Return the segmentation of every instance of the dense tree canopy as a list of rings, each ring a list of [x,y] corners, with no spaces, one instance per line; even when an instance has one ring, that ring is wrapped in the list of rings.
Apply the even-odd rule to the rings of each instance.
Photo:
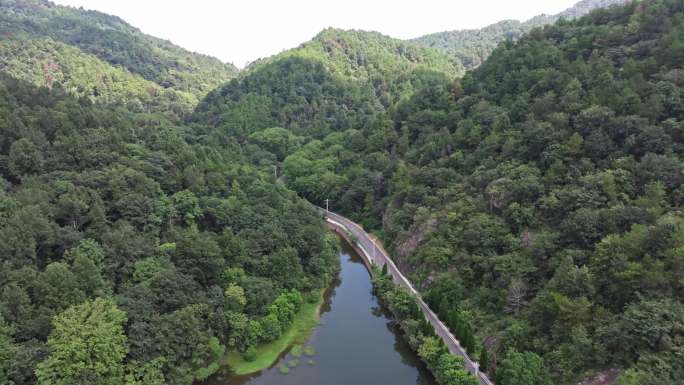
[[[58,85],[72,94],[85,97],[100,103],[125,105],[130,110],[164,112],[175,115],[184,115],[190,112],[202,97],[214,88],[237,74],[237,69],[232,65],[222,63],[217,59],[187,51],[166,41],[146,35],[117,17],[82,9],[60,6],[46,0],[11,0],[0,3],[0,33],[3,37],[3,42],[0,46],[0,67],[2,71],[40,86],[52,87]]]
[[[553,26],[535,29],[515,43],[503,42],[481,66],[458,81],[441,71],[412,71],[409,91],[370,113],[356,106],[345,111],[346,126],[301,114],[284,117],[270,111],[264,124],[251,120],[251,133],[281,125],[291,132],[278,134],[297,145],[273,147],[258,134],[243,141],[252,149],[253,164],[282,168],[286,184],[314,203],[332,202],[331,208],[353,217],[379,233],[400,264],[458,335],[479,337],[469,343],[476,357],[486,348],[492,376],[500,364],[508,362],[512,371],[519,361],[531,360],[556,383],[571,383],[608,366],[632,367],[627,375],[637,378],[678,378],[680,369],[681,327],[682,269],[684,181],[682,118],[683,9],[680,1],[659,0],[595,11],[576,21],[561,20]],[[224,90],[235,99],[245,91],[262,106],[287,100],[266,86],[299,76],[290,72],[271,77],[269,83],[236,82]],[[317,106],[331,99],[319,100],[305,81],[294,93],[311,96],[304,105]],[[253,82],[277,65],[285,65],[283,60],[263,64],[251,73]],[[243,115],[228,102],[218,116]],[[662,309],[647,318],[635,316],[650,305]],[[330,64],[319,70],[334,80]],[[642,330],[639,339],[630,334],[633,327]],[[219,129],[236,120],[226,119],[217,124]]]
[[[217,133],[206,137],[207,128],[176,125],[161,114],[138,113],[112,106],[104,109],[85,98],[74,98],[58,85],[43,89],[5,75],[0,78],[0,175],[0,231],[3,241],[0,250],[0,344],[3,356],[0,376],[14,384],[128,384],[151,383],[190,384],[194,378],[204,378],[217,369],[222,349],[246,351],[252,345],[274,339],[289,325],[294,311],[333,278],[335,246],[311,206],[274,181],[271,172],[263,173],[248,164],[228,138]],[[261,328],[271,320],[270,314],[276,314],[268,335]]]
[[[326,30],[302,46],[253,64],[245,74],[209,92],[234,74],[230,67],[144,35],[115,17],[30,0],[1,3],[0,30],[7,38],[0,47],[0,334],[0,383],[188,384],[213,374],[226,350],[249,353],[256,344],[274,341],[286,330],[300,306],[329,282],[335,271],[335,244],[308,201],[347,214],[377,233],[426,300],[486,371],[501,384],[571,384],[606,368],[624,368],[619,384],[672,384],[684,376],[684,292],[684,108],[684,7],[679,0],[650,0],[593,12],[583,18],[531,30],[516,42],[503,41],[478,68],[464,75],[459,60],[442,51],[361,31]],[[376,279],[376,288],[397,316],[408,341],[443,384],[469,384],[473,381],[426,327],[411,296],[393,287],[387,278]],[[92,356],[79,355],[83,343],[93,347]],[[208,92],[190,117],[187,112]]]
[[[525,34],[536,28],[553,23],[561,19],[573,19],[583,16],[596,8],[602,8],[617,4],[624,4],[625,0],[582,0],[564,11],[554,15],[539,15],[523,22],[515,20],[504,20],[480,29],[447,31],[430,34],[416,38],[409,41],[425,46],[444,49],[458,58],[466,69],[471,69],[481,65],[500,43],[510,40],[518,40]]]

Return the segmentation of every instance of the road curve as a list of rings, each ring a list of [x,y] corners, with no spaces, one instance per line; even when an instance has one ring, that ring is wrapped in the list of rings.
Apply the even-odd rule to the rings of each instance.
[[[481,385],[494,385],[484,372],[479,371],[478,363],[470,358],[465,350],[458,341],[444,324],[422,299],[420,295],[407,278],[400,271],[392,260],[381,247],[378,246],[370,235],[365,232],[361,226],[350,220],[338,214],[318,208],[328,223],[330,225],[352,236],[353,240],[361,251],[364,257],[369,264],[375,264],[379,266],[387,265],[388,271],[391,275],[394,281],[405,288],[415,296],[420,307],[427,320],[431,323],[436,333],[444,342],[452,354],[458,355],[464,360],[465,368],[471,373],[477,377]]]

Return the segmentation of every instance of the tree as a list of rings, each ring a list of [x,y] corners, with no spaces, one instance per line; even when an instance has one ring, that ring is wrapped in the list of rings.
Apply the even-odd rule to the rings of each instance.
[[[489,358],[487,349],[483,346],[480,351],[480,353],[478,361],[480,369],[486,373],[488,372],[489,368]]]
[[[93,301],[88,301],[82,304],[73,306],[56,316],[53,322],[54,328],[47,342],[52,352],[48,359],[38,365],[37,371],[38,383],[42,385],[84,385],[88,384],[101,385],[119,385],[123,383],[125,369],[123,360],[127,353],[127,341],[123,327],[126,320],[126,314],[117,308],[111,299],[98,298]]]
[[[532,352],[520,352],[510,349],[506,353],[497,368],[497,384],[506,385],[551,385],[552,383],[544,367],[542,359],[536,354]]]
[[[11,384],[9,377],[9,371],[13,364],[17,350],[11,335],[11,330],[0,315],[0,384],[4,385]]]
[[[230,327],[230,333],[228,337],[228,346],[239,351],[244,351],[251,346],[248,336],[249,333],[250,323],[248,318],[245,314],[241,313],[228,312],[227,314]]]
[[[130,362],[127,366],[127,373],[125,377],[124,385],[166,385],[167,383],[164,377],[162,370],[165,360],[166,359],[160,357],[148,362],[142,363],[134,361]]]
[[[196,195],[191,190],[183,190],[176,193],[170,197],[176,217],[182,221],[180,222],[189,226],[195,223],[196,220],[202,215],[202,211],[199,205],[199,201]]]
[[[39,173],[43,167],[43,154],[35,144],[28,139],[23,138],[12,143],[9,154],[9,168],[13,175],[18,176],[29,174]]]
[[[670,299],[651,300],[644,299],[628,305],[624,312],[603,327],[600,333],[606,345],[610,348],[624,351],[623,355],[629,360],[636,360],[638,356],[647,352],[656,352],[662,349],[664,345],[669,345],[671,340],[675,340],[684,328],[684,305],[677,301]]]
[[[273,341],[280,337],[283,330],[281,324],[278,319],[276,313],[271,313],[260,319],[262,331],[263,329],[263,337],[264,341],[268,342]]]
[[[441,342],[437,337],[426,337],[421,345],[418,350],[419,356],[430,366],[436,365],[438,361],[441,354],[443,354],[443,350]]]
[[[31,300],[26,290],[15,283],[10,283],[5,286],[0,293],[0,319],[3,319],[14,326],[15,337],[19,337],[22,339],[26,339],[31,336],[30,331],[30,327],[33,316],[33,307],[31,304]]]
[[[32,385],[37,383],[35,371],[37,363],[45,360],[49,355],[49,350],[45,343],[33,339],[17,345],[17,349],[12,364],[10,371],[10,378],[12,385]]]
[[[505,309],[508,313],[518,314],[521,309],[526,306],[526,302],[525,297],[527,293],[527,287],[523,281],[519,279],[515,279],[511,281],[509,287],[507,301]]]
[[[104,252],[98,243],[91,239],[84,239],[77,246],[66,252],[65,259],[72,261],[72,269],[81,289],[89,298],[106,295],[108,289],[107,284],[102,275],[102,263],[105,257]]]
[[[59,311],[66,308],[71,305],[77,304],[81,302],[85,299],[85,292],[80,288],[80,283],[68,265],[62,262],[53,262],[47,266],[45,270],[38,276],[36,288],[38,295],[39,303],[48,308]]]
[[[568,256],[562,260],[553,277],[549,282],[550,287],[567,296],[574,298],[578,298],[583,296],[590,297],[594,295],[595,291],[593,284],[593,277],[587,266],[578,267],[573,262],[572,257]]]
[[[232,283],[225,289],[224,295],[226,300],[227,310],[232,311],[238,312],[242,311],[247,301],[245,294],[244,289],[238,285]]]
[[[475,344],[476,344],[474,332],[470,322],[466,322],[464,329],[464,337],[461,342],[463,346],[469,354],[473,354],[475,351]]]
[[[183,230],[179,237],[174,255],[174,262],[178,267],[182,271],[192,275],[196,280],[204,285],[210,285],[218,282],[225,268],[225,262],[221,255],[221,251],[212,233],[199,231],[191,228],[187,230]]]

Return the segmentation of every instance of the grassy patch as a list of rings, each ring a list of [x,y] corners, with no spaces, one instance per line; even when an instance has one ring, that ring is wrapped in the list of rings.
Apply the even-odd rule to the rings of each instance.
[[[315,351],[314,347],[310,346],[308,346],[304,348],[304,355],[305,355],[310,357],[315,355]]]
[[[319,311],[323,301],[323,291],[321,290],[318,294],[316,303],[311,303],[305,300],[289,328],[285,331],[281,337],[270,343],[262,345],[256,347],[254,353],[256,358],[252,361],[246,361],[240,353],[236,352],[229,352],[225,358],[223,363],[229,366],[235,374],[242,375],[256,372],[272,365],[286,349],[294,344],[300,344],[304,343],[313,329],[317,326],[319,319]]]
[[[290,351],[290,355],[297,358],[301,357],[302,353],[302,346],[300,345],[295,345]]]

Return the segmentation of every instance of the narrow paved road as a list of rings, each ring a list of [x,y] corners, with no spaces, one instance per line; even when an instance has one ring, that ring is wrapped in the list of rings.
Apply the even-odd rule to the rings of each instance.
[[[388,270],[394,281],[409,290],[416,298],[426,318],[432,325],[437,335],[441,338],[452,353],[463,358],[466,370],[476,376],[482,385],[491,385],[493,384],[484,373],[479,370],[477,362],[471,360],[467,353],[458,341],[444,324],[422,299],[420,295],[410,282],[401,272],[382,248],[378,246],[369,234],[365,232],[361,226],[342,216],[326,210],[319,208],[328,223],[337,228],[353,236],[357,246],[362,252],[362,257],[366,258],[370,263],[380,266],[387,264]]]

